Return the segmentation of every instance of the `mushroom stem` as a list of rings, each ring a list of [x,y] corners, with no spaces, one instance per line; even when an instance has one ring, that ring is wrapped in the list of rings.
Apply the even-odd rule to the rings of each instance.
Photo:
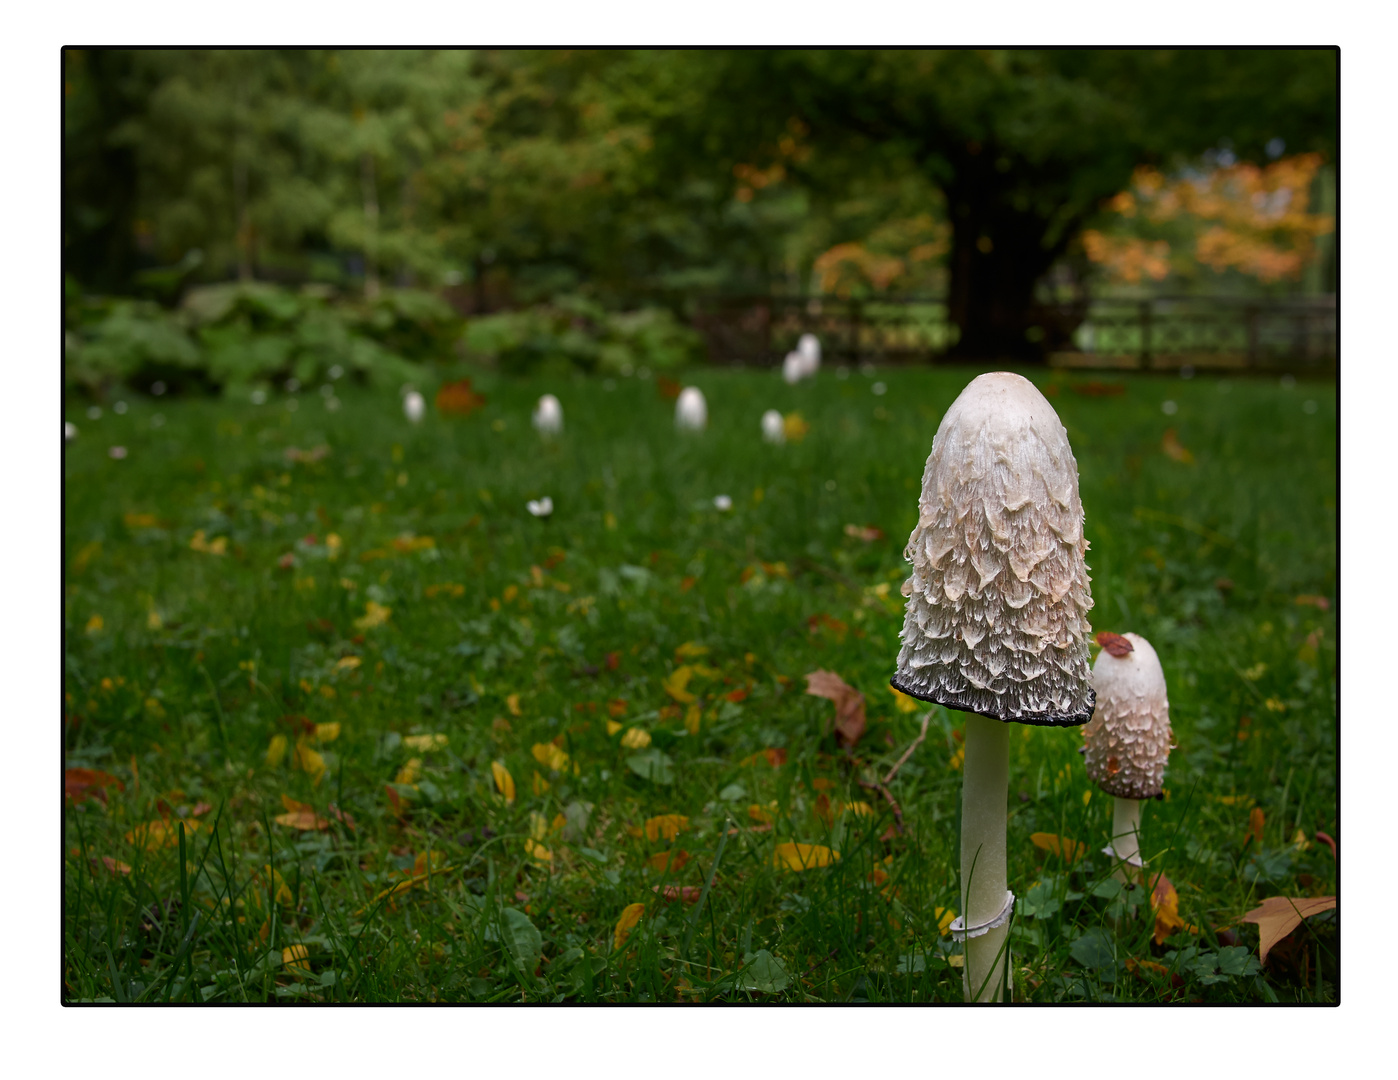
[[[1131,875],[1130,867],[1138,867],[1140,863],[1139,845],[1140,823],[1142,800],[1115,797],[1111,845],[1118,859],[1117,876],[1126,881]]]
[[[1008,784],[1008,724],[976,714],[966,714],[961,847],[961,912],[966,928],[974,928],[995,919],[1004,909],[1007,889],[1006,843]],[[965,940],[964,991],[967,1001],[1000,1002],[1008,964],[1007,923]]]

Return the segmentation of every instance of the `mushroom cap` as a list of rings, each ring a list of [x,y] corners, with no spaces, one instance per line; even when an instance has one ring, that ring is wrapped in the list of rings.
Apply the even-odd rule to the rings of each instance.
[[[1157,654],[1147,640],[1133,632],[1121,635],[1131,643],[1133,650],[1119,657],[1103,648],[1093,666],[1092,679],[1097,696],[1095,714],[1083,730],[1086,769],[1090,778],[1108,794],[1122,798],[1145,799],[1159,795],[1172,740],[1165,679]]]
[[[778,445],[785,442],[785,432],[784,419],[781,413],[773,408],[764,412],[761,419],[761,427],[764,440]]]
[[[542,432],[555,432],[562,429],[563,417],[560,401],[553,394],[545,394],[540,397],[533,415],[532,420],[534,427]]]
[[[793,385],[800,381],[806,374],[806,362],[799,352],[793,352],[786,354],[783,363],[782,372],[784,381]]]
[[[1091,718],[1094,698],[1089,666],[1087,613],[1092,606],[1076,463],[1064,428],[1050,404],[1028,380],[1009,372],[981,374],[966,387],[941,420],[924,473],[918,520],[904,552],[914,571],[901,590],[908,599],[893,686],[912,696],[1001,720],[1048,726],[1076,726]]]
[[[705,398],[701,390],[692,386],[683,388],[677,399],[675,416],[677,425],[682,428],[699,430],[707,425],[707,410]]]

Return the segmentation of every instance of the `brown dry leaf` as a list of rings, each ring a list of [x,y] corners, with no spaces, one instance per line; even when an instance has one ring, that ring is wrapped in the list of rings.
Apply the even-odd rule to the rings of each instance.
[[[1325,611],[1329,609],[1330,605],[1328,598],[1322,595],[1303,594],[1299,595],[1295,598],[1295,604],[1303,606],[1314,606],[1320,610]]]
[[[1163,452],[1174,460],[1186,464],[1192,463],[1194,459],[1193,454],[1180,443],[1175,429],[1171,428],[1166,430],[1162,440],[1161,447]]]
[[[656,381],[657,394],[664,400],[677,400],[682,390],[682,383],[666,376],[657,376]]]
[[[882,539],[885,535],[882,530],[874,526],[868,525],[861,526],[851,523],[844,526],[844,535],[869,543]]]
[[[1036,832],[1030,836],[1031,841],[1035,846],[1052,854],[1060,856],[1070,863],[1078,861],[1088,852],[1085,844],[1068,838],[1062,838],[1055,834]]]
[[[650,818],[644,824],[644,834],[647,840],[655,842],[663,838],[668,841],[673,841],[680,833],[689,827],[689,817],[677,814],[666,814]]]
[[[95,797],[106,803],[106,787],[114,786],[120,791],[125,791],[125,785],[120,779],[104,771],[81,768],[68,768],[64,774],[64,793],[66,798],[70,798],[79,803],[84,801],[89,797]]]
[[[1259,928],[1259,959],[1265,963],[1270,949],[1287,936],[1307,917],[1336,907],[1336,897],[1332,896],[1317,898],[1294,898],[1278,896],[1266,899],[1259,907],[1244,914],[1241,921],[1255,923]]]
[[[806,675],[808,694],[827,698],[833,701],[836,707],[835,729],[838,743],[843,746],[853,748],[866,731],[865,701],[863,694],[848,684],[838,675],[830,671],[818,670]]]
[[[680,900],[688,904],[696,903],[700,898],[702,890],[700,886],[690,886],[668,885],[664,886],[656,885],[652,887],[653,891],[662,895],[664,900],[668,902],[674,902]]]
[[[1097,644],[1114,657],[1123,657],[1134,651],[1134,647],[1128,638],[1111,632],[1103,631],[1096,635]]]
[[[632,903],[624,908],[616,924],[614,932],[614,948],[619,949],[624,945],[632,930],[639,922],[645,910],[645,905],[641,903]]]

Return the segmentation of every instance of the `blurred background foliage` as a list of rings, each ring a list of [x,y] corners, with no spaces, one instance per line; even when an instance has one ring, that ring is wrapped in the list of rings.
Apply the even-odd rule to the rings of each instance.
[[[221,389],[289,377],[307,380],[336,363],[368,380],[398,381],[407,364],[465,355],[515,371],[555,362],[590,370],[678,366],[703,356],[688,324],[696,297],[715,294],[945,297],[960,357],[1037,359],[1036,306],[1047,300],[1130,288],[1269,294],[1332,290],[1337,53],[1330,50],[609,50],[605,51],[65,50],[63,249],[68,283],[65,385],[96,393],[114,380]]]

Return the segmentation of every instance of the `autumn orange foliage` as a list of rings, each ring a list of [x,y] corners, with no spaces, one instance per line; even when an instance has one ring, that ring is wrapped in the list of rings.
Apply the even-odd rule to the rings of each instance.
[[[1333,216],[1309,212],[1309,191],[1323,160],[1318,154],[1300,154],[1260,166],[1244,162],[1198,174],[1170,178],[1151,166],[1137,168],[1130,188],[1113,197],[1106,206],[1116,220],[1105,230],[1089,229],[1081,236],[1087,257],[1120,282],[1137,285],[1145,279],[1162,282],[1187,252],[1174,249],[1169,240],[1139,235],[1143,229],[1175,222],[1194,225],[1193,259],[1217,273],[1234,270],[1265,283],[1299,279],[1304,266],[1317,255],[1316,239],[1334,230]]]

